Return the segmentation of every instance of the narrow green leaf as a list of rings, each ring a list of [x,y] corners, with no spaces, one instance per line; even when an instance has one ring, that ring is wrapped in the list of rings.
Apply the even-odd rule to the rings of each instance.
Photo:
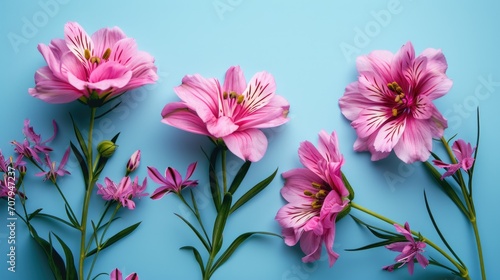
[[[471,167],[468,171],[469,175],[468,185],[469,193],[469,194],[472,199],[472,190],[473,192],[472,184],[472,180],[474,172],[475,165],[476,163],[478,150],[479,146],[480,134],[480,118],[479,107],[477,107],[477,128],[476,145],[474,153],[474,161]]]
[[[94,280],[98,278],[99,276],[104,275],[108,275],[108,273],[101,272],[103,273],[100,273],[93,277],[92,280]]]
[[[395,242],[407,241],[405,237],[400,237],[390,240],[386,240],[370,244],[362,247],[351,249],[345,249],[345,251],[358,251],[370,249],[378,247],[385,246],[391,244]]]
[[[260,235],[266,235],[275,236],[281,238],[282,238],[282,236],[274,233],[266,232],[248,232],[242,234],[235,239],[220,257],[213,266],[210,271],[210,276],[223,264],[227,261],[238,247],[245,241],[250,237],[257,234]]]
[[[105,223],[97,227],[97,231],[99,231],[104,228],[109,224],[110,224],[120,218],[121,217],[116,217],[112,219],[112,220]]]
[[[425,166],[431,175],[435,180],[441,188],[448,196],[457,206],[467,218],[468,220],[469,215],[467,210],[462,201],[452,186],[448,183],[446,179],[442,180],[441,179],[441,175],[434,166],[428,162],[426,161],[427,162],[423,162]]]
[[[433,258],[431,256],[429,259],[429,263],[430,265],[434,265],[448,270],[452,272],[454,274],[460,276],[460,272],[457,271],[447,266],[440,263]],[[415,261],[417,262],[416,258]]]
[[[217,145],[212,152],[210,156],[209,165],[209,179],[211,192],[215,208],[216,208],[217,212],[221,211],[220,210],[221,205],[221,195],[216,170],[217,159],[220,151],[220,149]]]
[[[29,231],[34,240],[38,243],[43,250],[48,259],[49,265],[54,277],[54,279],[59,280],[65,280],[66,274],[64,262],[62,258],[52,246],[51,242],[49,242],[39,236],[34,228],[29,224],[28,225]],[[50,235],[49,238],[50,240]]]
[[[173,213],[178,217],[191,228],[191,229],[202,243],[205,248],[206,248],[207,252],[211,251],[210,250],[210,246],[206,240],[203,237],[197,229],[188,221],[180,215],[176,213]]]
[[[463,266],[461,267],[465,267],[465,265],[455,252],[453,250],[449,244],[446,240],[444,236],[441,232],[434,218],[429,205],[425,190],[424,191],[424,199],[427,211],[433,225],[440,238],[448,249],[453,255],[460,263]]]
[[[52,219],[62,223],[76,229],[78,229],[79,228],[75,228],[75,226],[71,223],[63,219],[56,216],[54,216],[50,214],[42,213],[38,213],[37,216],[39,217],[43,217]]]
[[[77,280],[78,278],[78,274],[75,266],[73,254],[69,247],[66,244],[61,238],[54,233],[51,233],[54,235],[61,245],[65,254],[66,260],[66,280]]]
[[[119,102],[106,111],[101,114],[100,114],[94,118],[96,120],[104,116],[109,113],[113,110],[117,108],[121,103],[121,101]]]
[[[73,152],[73,153],[78,161],[81,169],[83,178],[84,178],[85,185],[86,189],[88,185],[89,170],[88,172],[87,164],[80,152],[74,144],[70,141],[70,146]]]
[[[200,254],[196,248],[191,246],[184,246],[179,249],[184,250],[190,250],[192,251],[195,258],[195,259],[199,265],[201,273],[202,273],[202,277],[205,276],[205,270],[202,258]]]
[[[74,225],[74,228],[80,228],[80,227],[79,223],[74,215],[71,211],[70,212],[67,204],[65,206],[66,213],[70,222]]]
[[[391,231],[386,230],[381,228],[370,225],[366,223],[352,215],[350,215],[356,222],[367,227],[368,230],[377,237],[383,239],[390,239],[400,235],[397,234]],[[382,232],[386,233],[388,234],[382,234]]]
[[[227,219],[230,213],[232,199],[232,195],[230,193],[226,193],[225,195],[219,211],[215,220],[214,225],[212,237],[212,250],[211,255],[215,256],[218,252],[222,246],[222,239],[223,233]]]
[[[99,251],[101,251],[118,241],[125,237],[131,233],[139,226],[141,222],[139,222],[126,228],[117,233],[111,237],[101,244]],[[97,252],[97,248],[94,248],[94,249],[87,253],[86,256],[87,257],[91,256]]]
[[[233,195],[241,184],[241,183],[245,177],[251,165],[251,162],[249,161],[245,161],[245,163],[241,166],[233,180],[229,189],[229,192]]]
[[[37,216],[43,209],[44,208],[39,208],[33,212],[32,213],[28,215],[27,220],[28,221],[29,221],[33,218]]]
[[[352,201],[354,199],[355,195],[354,189],[352,187],[347,178],[343,172],[341,172],[342,178],[342,180],[347,189],[349,193],[348,199]]]
[[[272,174],[257,184],[248,191],[241,197],[236,202],[231,208],[229,214],[233,213],[235,211],[251,199],[260,192],[271,183],[275,176],[278,170],[277,168]]]
[[[82,135],[73,118],[71,113],[70,112],[70,116],[73,126],[75,135],[79,144],[80,148],[83,152],[85,156],[86,160],[89,157],[88,152],[88,148],[86,143]]]

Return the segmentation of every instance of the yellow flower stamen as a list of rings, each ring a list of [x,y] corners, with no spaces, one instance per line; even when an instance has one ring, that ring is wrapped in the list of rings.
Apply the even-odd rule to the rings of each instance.
[[[101,61],[99,57],[94,57],[96,56],[90,58],[90,62],[93,63],[99,64]]]
[[[224,91],[223,94],[223,99],[227,99],[228,97],[228,93]]]
[[[318,189],[322,188],[321,187],[321,184],[319,184],[314,182],[313,181],[311,185],[315,188]]]
[[[102,56],[102,57],[104,60],[108,60],[110,56],[111,52],[111,49],[109,48],[107,48]]]
[[[398,110],[395,108],[393,108],[392,110],[392,114],[395,118],[398,114]]]
[[[311,205],[313,209],[318,209],[322,207],[322,203],[317,200],[313,201]]]
[[[238,95],[236,99],[237,99],[237,104],[241,104],[243,102],[244,98],[244,96],[242,95]]]
[[[313,196],[313,193],[308,190],[304,190],[303,194],[304,192],[304,195],[312,197],[310,196]]]
[[[91,54],[89,49],[85,49],[84,52],[84,56],[86,60],[89,60],[91,56]]]

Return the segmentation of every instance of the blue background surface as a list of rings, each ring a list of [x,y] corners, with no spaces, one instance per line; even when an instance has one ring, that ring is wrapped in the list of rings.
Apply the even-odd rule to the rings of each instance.
[[[432,239],[438,240],[425,210],[423,195],[425,189],[439,225],[458,254],[468,266],[473,279],[480,279],[472,231],[462,216],[424,173],[421,164],[404,165],[393,155],[381,161],[371,162],[367,153],[356,153],[352,149],[356,134],[337,106],[346,85],[356,80],[355,57],[381,48],[395,52],[407,41],[412,40],[417,54],[429,47],[442,49],[448,61],[448,76],[455,82],[450,92],[434,103],[450,122],[446,137],[457,136],[474,143],[476,128],[475,109],[480,105],[482,134],[475,175],[475,199],[488,276],[494,280],[500,273],[497,261],[500,248],[499,229],[498,147],[497,142],[500,77],[498,49],[499,2],[493,1],[326,1],[257,1],[233,0],[161,1],[110,1],[41,0],[37,1],[3,1],[0,5],[0,47],[4,69],[0,77],[1,114],[0,149],[8,155],[12,149],[11,140],[22,139],[23,120],[29,118],[37,131],[48,137],[51,133],[51,120],[55,118],[61,131],[52,145],[56,147],[55,158],[59,160],[73,135],[68,111],[75,115],[81,127],[86,123],[88,110],[78,103],[52,105],[31,97],[26,91],[34,85],[33,75],[45,62],[35,47],[40,43],[48,44],[52,38],[62,38],[64,23],[77,20],[90,35],[101,27],[118,26],[129,36],[135,38],[140,48],[156,57],[159,79],[157,83],[126,94],[120,109],[97,122],[95,138],[100,141],[120,132],[119,149],[110,161],[103,175],[119,181],[128,157],[137,149],[142,149],[142,164],[135,174],[146,177],[146,166],[154,166],[161,170],[171,165],[184,174],[188,164],[198,160],[199,165],[193,177],[201,181],[197,194],[205,220],[211,220],[215,216],[207,190],[206,164],[200,147],[211,147],[207,139],[160,123],[160,112],[165,104],[179,100],[172,90],[186,74],[199,73],[206,77],[222,78],[229,65],[240,65],[249,79],[255,72],[266,70],[275,76],[278,92],[291,103],[289,124],[265,132],[269,135],[269,150],[260,162],[253,164],[245,182],[247,187],[266,177],[278,166],[280,173],[300,166],[296,152],[300,142],[306,140],[317,143],[317,132],[336,130],[346,162],[343,168],[356,192],[355,202],[401,222],[409,221],[412,227]],[[380,268],[391,263],[397,254],[382,248],[360,252],[344,252],[377,240],[348,217],[338,223],[334,249],[342,255],[331,269],[325,257],[313,264],[301,264],[302,253],[298,247],[290,248],[276,238],[251,238],[214,275],[213,279],[453,279],[452,275],[441,269],[429,266],[425,271],[416,265],[414,277],[409,276],[406,269],[390,274]],[[95,272],[108,272],[117,267],[126,275],[137,271],[141,279],[199,279],[198,267],[190,253],[177,249],[185,245],[200,246],[193,234],[173,213],[187,214],[176,197],[168,196],[156,202],[146,198],[137,202],[136,210],[121,209],[116,229],[142,220],[137,231],[101,254]],[[7,207],[5,201],[0,201],[0,279],[50,279],[51,274],[41,250],[29,236],[25,226],[18,219],[16,235],[16,273],[7,272]],[[279,193],[283,180],[279,176],[259,196],[236,212],[227,223],[226,244],[242,232],[259,230],[281,232],[273,217],[284,202]],[[50,184],[41,182],[40,178],[31,178],[26,182],[31,210],[41,207],[49,213],[63,213],[60,199]],[[73,175],[59,179],[72,204],[81,205],[83,186],[76,161],[73,156],[68,164]],[[59,225],[38,221],[39,233],[46,233],[49,229],[62,234],[71,246],[77,246],[78,238],[72,240]],[[355,215],[375,224],[383,225],[354,210]],[[100,208],[100,200],[94,199],[94,215]],[[152,192],[157,186],[149,179],[148,192]],[[241,164],[237,158],[229,158],[229,164]],[[425,254],[439,257],[429,248]]]

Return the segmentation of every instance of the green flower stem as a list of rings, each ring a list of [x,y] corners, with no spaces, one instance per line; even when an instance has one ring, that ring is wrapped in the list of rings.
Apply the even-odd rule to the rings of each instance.
[[[222,149],[221,161],[222,167],[223,185],[223,194],[221,195],[225,196],[224,195],[227,191],[227,183],[226,166],[226,159],[227,149],[225,148]]]
[[[98,256],[102,246],[100,245],[104,245],[103,242],[106,233],[110,226],[111,222],[114,218],[121,207],[121,203],[117,203],[115,208],[111,216],[110,217],[108,222],[105,227],[101,236],[100,240],[97,240],[97,232],[93,233],[96,235],[94,235],[96,243],[96,252],[92,261],[87,277],[87,279],[91,279],[91,274],[92,272]],[[100,222],[97,226],[96,231],[99,227]]]
[[[417,232],[411,229],[411,233],[415,236],[421,236],[423,242],[424,242],[437,251],[452,263],[459,271],[461,276],[465,279],[470,280],[470,276],[469,276],[467,268],[463,267],[454,259],[436,244],[430,240],[426,238]],[[365,213],[385,222],[392,225],[397,224],[401,226],[404,226],[386,217],[372,211],[364,207],[353,202],[350,202],[351,207],[359,210]]]
[[[465,182],[463,178],[461,170],[456,173],[457,174],[460,187],[463,196],[467,206],[469,220],[473,228],[476,243],[480,265],[481,274],[483,280],[487,280],[486,275],[483,255],[479,232],[477,225],[477,221],[476,216],[475,209],[472,196],[467,190]],[[448,143],[443,136],[441,137],[441,141],[444,147],[447,152],[450,159],[453,164],[457,163],[456,159]]]
[[[79,279],[82,280],[84,279],[84,262],[86,255],[86,240],[88,212],[89,205],[92,192],[94,186],[96,182],[96,178],[94,178],[93,159],[93,149],[92,145],[93,131],[95,120],[96,107],[92,107],[91,110],[88,138],[87,149],[88,149],[87,153],[88,157],[87,159],[88,173],[88,184],[86,187],[86,191],[82,211],[81,225],[80,230],[81,234],[80,241],[79,271]]]

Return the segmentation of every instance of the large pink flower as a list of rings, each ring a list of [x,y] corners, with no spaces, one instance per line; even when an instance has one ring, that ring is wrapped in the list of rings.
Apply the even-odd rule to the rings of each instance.
[[[427,160],[432,149],[432,138],[440,138],[447,125],[447,121],[437,109],[432,102],[436,99],[446,94],[452,86],[452,81],[446,76],[447,62],[441,50],[426,49],[416,58],[413,45],[409,41],[395,54],[385,51],[374,51],[366,56],[357,57],[357,65],[359,76],[358,81],[347,85],[344,95],[339,102],[341,111],[346,118],[352,121],[351,125],[355,128],[358,138],[353,146],[356,151],[370,151],[372,155],[372,160],[378,160],[386,157],[393,150],[400,159],[406,163]]]
[[[92,106],[99,106],[112,98],[130,90],[146,84],[154,83],[157,79],[156,68],[153,57],[147,53],[138,50],[134,39],[128,37],[117,27],[100,29],[90,37],[77,22],[69,22],[64,27],[65,39],[53,39],[49,46],[39,43],[38,48],[48,65],[39,69],[35,74],[35,88],[30,88],[29,93],[33,96],[49,103],[67,103],[78,99]]]
[[[254,75],[247,85],[244,75],[239,66],[233,66],[227,70],[224,83],[222,87],[216,78],[205,78],[198,74],[184,76],[182,84],[174,89],[176,93],[182,101],[167,104],[162,111],[163,122],[181,129],[198,134],[207,135],[215,139],[222,139],[230,151],[242,159],[255,162],[262,158],[267,148],[267,137],[258,129],[275,127],[288,122],[289,103],[282,97],[275,94],[276,85],[273,76],[266,72],[260,72]]]
[[[335,232],[335,220],[338,214],[347,207],[349,193],[343,182],[340,168],[344,160],[338,149],[338,143],[335,131],[330,135],[322,130],[319,134],[319,144],[317,148],[311,143],[307,141],[301,143],[299,150],[300,161],[305,167],[290,170],[282,174],[285,184],[280,193],[288,203],[277,212],[276,219],[281,226],[286,245],[292,246],[300,242],[300,247],[306,255],[302,260],[306,262],[312,262],[320,258],[322,242],[326,244],[330,267],[334,264],[338,257],[337,253],[333,251],[333,247]]]

